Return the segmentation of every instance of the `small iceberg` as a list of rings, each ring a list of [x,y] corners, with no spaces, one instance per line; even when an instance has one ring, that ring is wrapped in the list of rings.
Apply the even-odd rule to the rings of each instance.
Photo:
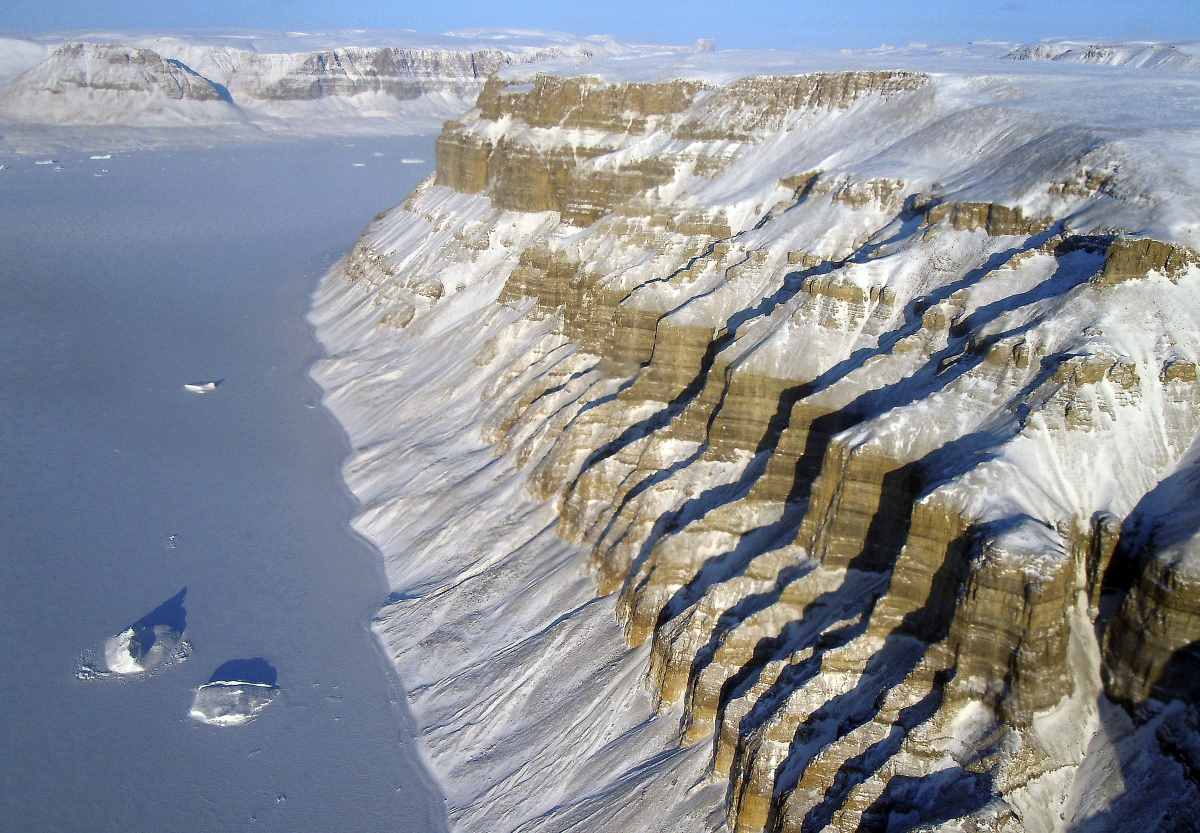
[[[353,162],[352,165],[354,167],[366,167],[366,163],[362,162]]]
[[[113,156],[110,154],[97,154],[89,156],[89,160],[110,160]]]
[[[272,703],[279,691],[275,667],[262,658],[229,660],[216,669],[208,681],[196,690],[189,715],[193,719],[204,724],[224,727],[241,726],[251,721]]]
[[[212,381],[189,383],[183,385],[184,390],[195,395],[206,395],[216,390],[223,380],[212,380]]]
[[[400,160],[402,164],[424,164],[426,160],[417,158],[403,158]]]
[[[105,640],[98,651],[87,652],[76,674],[79,679],[97,679],[112,676],[127,677],[144,674],[185,661],[191,655],[191,645],[183,638],[186,627],[186,609],[183,603],[187,591],[184,587],[175,595],[123,630]]]
[[[41,166],[58,165],[58,161],[53,159],[48,159],[44,160],[37,160],[33,163],[37,166]]]

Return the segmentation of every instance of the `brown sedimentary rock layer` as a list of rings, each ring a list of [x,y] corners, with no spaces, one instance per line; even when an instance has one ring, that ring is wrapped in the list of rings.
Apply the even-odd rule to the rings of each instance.
[[[453,122],[447,124],[437,143],[437,183],[465,193],[479,193],[487,189],[497,207],[520,211],[559,211],[566,222],[582,226],[589,225],[626,200],[670,179],[675,169],[669,161],[641,160],[615,169],[592,171],[587,175],[580,175],[577,169],[582,162],[604,156],[610,149],[586,147],[542,152],[530,146],[501,139],[494,144],[457,130]]]
[[[436,172],[436,183],[463,193],[480,193],[488,186],[488,159],[491,147],[462,132],[462,123],[447,120],[436,142],[437,167]]]
[[[1144,553],[1137,579],[1126,595],[1119,611],[1105,636],[1105,668],[1107,689],[1114,698],[1129,704],[1138,704],[1152,697],[1194,699],[1200,691],[1195,665],[1200,657],[1200,578],[1180,565],[1188,550],[1198,546],[1193,541],[1172,554]]]
[[[1052,221],[1045,218],[1026,218],[1019,207],[1014,208],[994,203],[968,202],[948,202],[935,205],[927,211],[926,217],[928,225],[935,225],[944,222],[956,230],[974,230],[981,229],[991,236],[1010,235],[1030,235],[1044,231],[1052,225]]]
[[[566,222],[586,227],[632,197],[671,179],[676,168],[668,159],[642,159],[618,166],[577,171],[581,163],[608,155],[613,149],[601,146],[579,146],[542,151],[531,145],[502,138],[494,143],[465,131],[461,123],[448,122],[437,142],[437,183],[469,194],[487,190],[496,206],[521,211],[559,211]],[[632,135],[645,133],[648,119],[685,110],[703,85],[688,82],[606,85],[590,79],[538,75],[528,87],[509,92],[510,84],[493,77],[486,83],[477,103],[482,118],[492,120],[507,117],[518,119],[533,128],[576,128]]]
[[[966,699],[992,699],[1008,720],[1020,723],[1071,694],[1073,685],[1067,660],[1070,615],[1075,589],[1074,562],[1050,552],[1050,570],[1030,571],[1028,564],[1044,553],[1006,552],[1002,541],[983,540],[974,557],[957,608],[949,618],[951,624],[949,642],[955,656],[956,684],[949,689]]]
[[[1151,272],[1159,272],[1172,279],[1177,279],[1192,265],[1200,264],[1200,255],[1184,247],[1149,239],[1128,239],[1122,238],[1112,242],[1108,249],[1103,272],[1097,279],[1097,284],[1106,286],[1144,277]]]
[[[697,82],[675,81],[660,83],[605,84],[589,77],[563,77],[539,74],[528,84],[508,82],[493,76],[486,82],[477,102],[481,117],[494,122],[506,116],[516,118],[533,127],[582,128],[627,133],[644,133],[648,117],[680,113],[689,108],[694,98],[706,85]]]

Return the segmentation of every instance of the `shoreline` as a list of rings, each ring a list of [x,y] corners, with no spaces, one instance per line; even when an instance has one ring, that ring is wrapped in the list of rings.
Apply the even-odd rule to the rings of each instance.
[[[442,784],[435,773],[425,745],[421,740],[418,722],[410,707],[409,694],[399,669],[388,655],[384,644],[373,626],[390,593],[390,583],[381,551],[372,540],[360,533],[353,525],[354,517],[363,505],[349,486],[339,470],[336,485],[355,509],[346,527],[351,536],[369,549],[374,557],[374,565],[380,587],[386,592],[380,602],[366,609],[359,623],[373,650],[380,672],[386,683],[397,730],[411,742],[410,749],[421,765],[417,774],[429,793],[439,797],[445,810],[446,800]],[[309,294],[310,305],[303,318],[321,352],[307,365],[306,376],[318,395],[319,408],[323,416],[337,431],[342,440],[343,466],[354,454],[353,440],[345,426],[325,401],[326,390],[317,380],[313,371],[329,357],[317,327],[310,319],[313,300],[326,277],[323,273],[317,279],[317,287]],[[426,833],[449,833],[451,828],[447,822]],[[336,268],[343,258],[338,258],[330,269]]]

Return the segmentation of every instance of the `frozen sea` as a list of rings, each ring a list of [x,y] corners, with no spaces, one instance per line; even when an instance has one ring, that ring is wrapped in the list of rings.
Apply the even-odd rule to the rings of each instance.
[[[387,588],[378,555],[347,528],[354,506],[338,470],[349,450],[342,430],[322,407],[308,368],[321,352],[304,317],[318,278],[379,210],[395,205],[432,168],[432,138],[309,141],[118,153],[100,161],[78,152],[0,160],[0,372],[0,806],[5,829],[39,831],[371,833],[440,831],[446,828],[444,805],[415,748],[401,687],[367,627]],[[76,679],[81,653],[184,590],[190,659],[142,679]],[[251,658],[268,662],[278,675],[279,695],[254,721],[231,729],[204,725],[188,718],[194,692],[224,661]],[[183,383],[224,379],[215,392],[201,397],[183,391]]]

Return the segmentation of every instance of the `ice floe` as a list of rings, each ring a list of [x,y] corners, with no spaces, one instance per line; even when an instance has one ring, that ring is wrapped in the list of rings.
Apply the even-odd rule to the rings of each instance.
[[[185,661],[191,654],[191,644],[183,638],[186,628],[185,587],[178,593],[126,628],[105,640],[100,647],[86,652],[75,675],[81,679],[95,679],[117,675],[127,677],[145,674]]]
[[[230,660],[216,669],[209,681],[199,687],[196,691],[189,714],[192,719],[205,724],[226,727],[243,725],[254,719],[274,700],[278,693],[276,669],[262,658]]]

